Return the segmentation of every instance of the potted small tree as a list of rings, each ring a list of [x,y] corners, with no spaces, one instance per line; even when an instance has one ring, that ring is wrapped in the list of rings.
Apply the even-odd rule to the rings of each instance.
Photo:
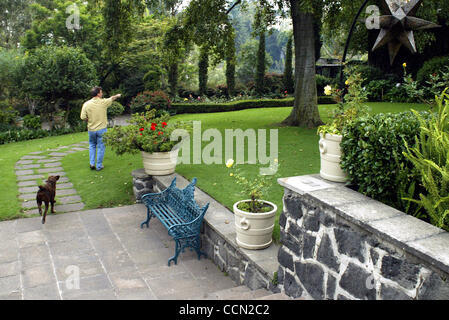
[[[320,135],[319,146],[321,162],[320,176],[327,180],[337,182],[345,182],[347,179],[347,175],[342,169],[340,164],[341,156],[340,144],[342,140],[343,130],[346,125],[367,112],[367,108],[363,104],[367,99],[367,95],[365,91],[362,87],[363,80],[360,74],[352,71],[347,71],[348,77],[345,83],[347,87],[347,94],[344,95],[344,91],[338,88],[334,89],[329,85],[324,88],[324,93],[329,96],[332,95],[339,106],[333,112],[330,122],[318,128],[318,134]]]
[[[111,146],[112,150],[118,155],[126,153],[136,153],[141,152],[145,172],[150,175],[165,175],[172,174],[175,170],[179,148],[173,148],[182,140],[183,136],[180,136],[176,139],[171,139],[172,132],[177,129],[183,129],[183,133],[187,136],[191,127],[189,123],[185,122],[169,122],[170,116],[167,112],[158,117],[155,117],[157,111],[153,109],[145,112],[133,114],[129,126],[117,126],[109,130],[104,136],[105,145]]]
[[[240,247],[248,249],[263,249],[269,247],[272,242],[272,233],[274,228],[277,206],[273,203],[262,199],[265,194],[265,190],[268,185],[268,180],[266,176],[260,176],[253,179],[248,179],[240,174],[240,170],[234,164],[234,160],[229,159],[226,164],[229,169],[233,169],[229,174],[236,179],[236,183],[242,187],[242,192],[247,199],[241,200],[234,203],[233,208],[236,233],[236,242]],[[275,166],[278,162],[276,158]]]

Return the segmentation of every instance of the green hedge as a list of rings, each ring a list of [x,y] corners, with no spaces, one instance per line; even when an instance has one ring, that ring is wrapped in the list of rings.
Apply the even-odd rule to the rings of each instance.
[[[404,112],[396,114],[378,114],[360,118],[345,127],[341,144],[342,152],[342,167],[348,174],[350,183],[360,192],[372,198],[385,203],[410,214],[416,208],[410,207],[411,203],[402,199],[403,197],[413,198],[419,190],[419,178],[413,164],[405,158],[403,154],[406,150],[404,139],[412,147],[415,143],[415,137],[420,131],[420,124],[416,116],[411,112]],[[430,113],[422,112],[424,116],[429,117]]]
[[[14,129],[2,132],[0,132],[0,145],[10,143],[29,140],[34,139],[42,138],[50,136],[56,136],[66,134],[86,131],[87,130],[85,122],[76,127],[50,130],[38,129]]]
[[[288,98],[284,99],[266,99],[242,100],[225,103],[173,103],[170,110],[174,113],[178,114],[187,113],[208,113],[217,112],[236,111],[245,109],[258,108],[290,107],[292,107],[294,102],[294,98]],[[331,97],[324,96],[322,97],[318,97],[318,104],[333,104],[335,103]]]

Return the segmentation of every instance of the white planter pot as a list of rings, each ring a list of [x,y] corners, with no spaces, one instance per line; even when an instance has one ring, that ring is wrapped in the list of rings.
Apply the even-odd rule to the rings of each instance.
[[[174,173],[177,161],[179,149],[168,152],[159,152],[149,153],[142,151],[142,156],[145,173],[149,175],[156,175],[154,176],[163,175],[168,175]]]
[[[345,182],[348,177],[346,173],[342,170],[340,165],[341,157],[341,151],[340,144],[342,140],[342,135],[335,135],[326,133],[324,137],[322,134],[320,134],[321,138],[319,142],[319,148],[320,152],[321,162],[320,176],[325,179],[330,181],[339,182]]]
[[[269,247],[272,242],[272,235],[274,227],[275,217],[277,209],[276,205],[268,201],[260,201],[270,205],[274,208],[270,212],[260,213],[249,213],[238,209],[239,203],[251,201],[249,200],[242,200],[234,203],[233,209],[235,218],[236,238],[236,242],[240,247],[248,249],[263,249]]]

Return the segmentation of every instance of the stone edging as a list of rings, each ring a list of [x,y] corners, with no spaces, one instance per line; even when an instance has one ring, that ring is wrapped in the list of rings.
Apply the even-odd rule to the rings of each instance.
[[[61,160],[65,155],[77,152],[88,150],[88,141],[85,141],[67,146],[63,146],[45,151],[41,151],[33,152],[28,155],[22,156],[20,160],[16,162],[15,166],[19,195],[19,199],[22,200],[21,206],[26,215],[38,214],[36,199],[36,193],[38,190],[38,185],[37,180],[44,179],[50,175],[59,175],[60,177],[57,184],[55,212],[60,213],[78,211],[83,209],[85,205],[63,170]]]

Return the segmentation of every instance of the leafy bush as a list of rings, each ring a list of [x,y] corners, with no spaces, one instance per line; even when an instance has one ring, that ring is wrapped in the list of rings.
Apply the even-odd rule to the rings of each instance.
[[[421,115],[414,111],[421,127],[420,131],[415,138],[415,147],[407,142],[406,147],[405,157],[411,161],[417,170],[419,175],[419,180],[425,188],[425,192],[421,192],[418,197],[410,200],[416,203],[424,208],[431,223],[436,226],[449,231],[449,156],[448,152],[449,148],[449,96],[445,91],[440,97],[436,99],[438,108],[436,116],[431,118],[429,121]]]
[[[426,82],[431,80],[430,76],[441,71],[446,69],[446,67],[449,67],[449,56],[444,56],[442,57],[436,57],[429,60],[425,62],[419,71],[418,71],[416,80],[422,85],[426,84]]]
[[[159,110],[168,110],[171,106],[171,102],[168,96],[162,91],[145,91],[140,93],[135,97],[132,100],[130,104],[131,111],[134,113],[138,113],[143,112],[149,108]]]
[[[109,119],[112,119],[120,115],[124,112],[124,108],[125,109],[123,105],[116,101],[114,101],[111,106],[107,109],[107,115]]]
[[[37,129],[41,129],[41,120],[39,116],[28,114],[23,117],[23,126],[27,129],[35,130]]]
[[[350,183],[363,194],[397,208],[402,211],[415,213],[416,207],[409,207],[409,202],[401,200],[405,197],[413,197],[418,190],[418,180],[417,173],[411,162],[407,160],[403,154],[406,149],[404,141],[413,147],[415,140],[415,135],[419,134],[420,122],[415,114],[410,111],[396,114],[380,114],[362,117],[354,121],[345,127],[343,131],[343,138],[341,143],[342,155],[341,167],[348,173]],[[421,113],[426,120],[429,116],[428,112]]]
[[[240,100],[224,103],[197,103],[193,102],[181,103],[173,103],[172,105],[171,112],[179,114],[186,113],[202,113],[219,112],[234,111],[246,109],[257,108],[289,107],[292,107],[294,103],[294,98],[286,98],[284,99],[260,99]],[[318,97],[318,104],[333,104],[335,103],[331,97]]]
[[[414,102],[412,97],[410,97],[406,88],[403,83],[399,85],[396,85],[392,87],[384,97],[384,100],[391,102]]]
[[[51,130],[38,129],[34,130],[16,128],[8,130],[9,131],[0,132],[0,145],[3,144],[16,142],[42,138],[50,136],[56,136],[71,133],[78,132],[82,132],[87,130],[86,123],[82,123],[76,127],[68,128],[63,128]]]
[[[380,80],[374,80],[368,83],[365,88],[367,93],[367,97],[369,101],[384,101],[386,97],[389,98],[388,92],[393,89],[393,88],[396,84],[392,82],[394,81],[389,80],[384,79]]]

